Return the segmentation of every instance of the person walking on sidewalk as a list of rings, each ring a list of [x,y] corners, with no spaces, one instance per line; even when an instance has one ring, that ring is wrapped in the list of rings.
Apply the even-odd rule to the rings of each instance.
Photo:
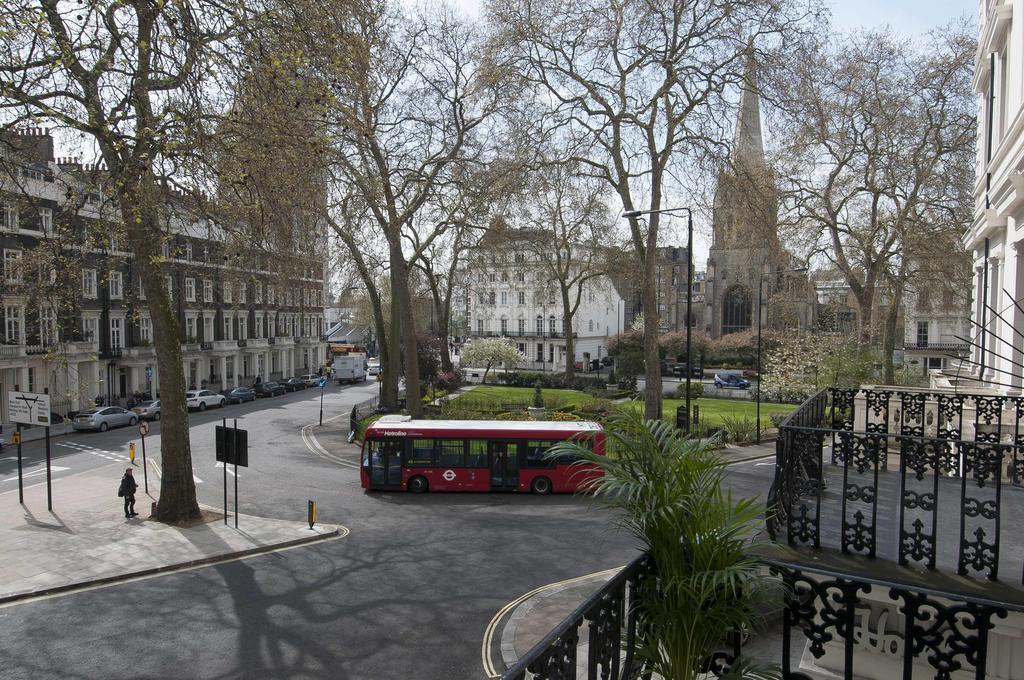
[[[128,468],[122,478],[119,489],[118,495],[124,498],[124,509],[126,518],[130,518],[138,515],[135,511],[135,493],[137,489],[137,484],[133,476],[133,468]]]

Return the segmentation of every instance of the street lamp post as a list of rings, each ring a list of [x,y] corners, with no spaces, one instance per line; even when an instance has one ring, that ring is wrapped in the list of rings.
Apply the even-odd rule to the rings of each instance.
[[[762,380],[761,371],[762,367],[761,363],[762,353],[762,300],[763,284],[766,276],[773,274],[777,275],[784,273],[806,272],[807,268],[802,267],[783,270],[778,270],[774,272],[763,272],[759,275],[758,282],[757,329],[757,386],[755,391],[756,399],[756,413],[755,418],[756,428],[755,443],[759,444],[761,440],[761,425],[760,416],[761,394],[760,389]]]
[[[685,387],[686,429],[688,435],[691,431],[691,392],[690,387],[693,370],[691,333],[693,328],[691,323],[692,315],[693,250],[693,231],[692,210],[688,207],[681,207],[656,210],[629,210],[622,213],[623,218],[636,217],[643,214],[664,213],[683,211],[687,212],[687,281],[686,294],[686,351],[687,357]]]

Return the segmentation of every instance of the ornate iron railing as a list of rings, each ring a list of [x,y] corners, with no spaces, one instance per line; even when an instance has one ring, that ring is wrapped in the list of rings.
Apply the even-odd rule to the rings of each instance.
[[[780,425],[775,472],[768,498],[767,529],[776,542],[752,549],[765,564],[765,577],[780,580],[781,648],[777,660],[783,679],[808,680],[821,672],[845,678],[1021,678],[1017,660],[1020,634],[1024,627],[1024,588],[996,581],[1017,580],[1022,554],[1018,527],[1024,526],[1024,506],[1018,497],[1024,439],[1020,423],[1024,410],[1024,398],[889,389],[823,390],[814,394]],[[641,557],[613,578],[503,675],[510,680],[633,679],[650,676],[636,652],[644,630],[637,592],[643,580],[656,577],[649,561]],[[740,634],[722,641],[722,650],[707,660],[707,672],[723,676],[743,653]],[[583,625],[587,626],[587,653],[580,654]],[[795,645],[800,634],[805,639],[802,654]]]
[[[901,565],[955,571],[958,575],[996,580],[1011,569],[1013,580],[1020,578],[1022,553],[1016,549],[1024,508],[1016,492],[1007,497],[1006,489],[1020,484],[1024,475],[1024,398],[989,395],[972,395],[881,389],[830,389],[813,396],[780,425],[775,475],[769,496],[768,530],[773,539],[795,546],[836,549],[845,554],[888,559]]]
[[[586,668],[588,680],[632,680],[649,677],[635,657],[638,636],[637,597],[643,580],[650,575],[650,562],[645,554],[635,559],[611,579],[599,590],[579,606],[501,676],[501,680],[577,680],[579,667]],[[585,623],[587,630],[587,649],[585,658],[579,658],[580,632]]]
[[[929,585],[868,566],[874,575],[833,569],[778,556],[762,556],[768,578],[778,578],[782,616],[779,655],[774,661],[786,680],[809,680],[813,676],[800,671],[812,657],[815,670],[842,677],[913,678],[931,677],[947,680],[969,671],[975,678],[1019,676],[1004,674],[1013,663],[1024,603],[1022,591],[999,591],[1000,585],[969,595],[950,590],[945,582]],[[574,680],[582,676],[592,680],[634,680],[652,676],[636,652],[644,634],[636,594],[644,579],[656,577],[645,555],[632,562],[584,602],[502,675],[501,680]],[[709,676],[724,676],[743,654],[744,635],[734,634],[704,664]],[[806,653],[794,658],[794,643],[803,634]],[[998,620],[1015,618],[993,634]],[[586,626],[586,639],[579,633]]]

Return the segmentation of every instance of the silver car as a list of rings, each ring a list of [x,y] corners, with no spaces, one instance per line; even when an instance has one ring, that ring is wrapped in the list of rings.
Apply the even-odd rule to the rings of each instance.
[[[137,415],[140,420],[160,420],[161,416],[161,403],[159,400],[143,401],[130,410]]]
[[[138,417],[133,413],[123,408],[115,406],[106,407],[86,410],[78,413],[75,417],[72,424],[74,430],[97,430],[102,432],[112,427],[127,425],[135,425],[138,421]]]

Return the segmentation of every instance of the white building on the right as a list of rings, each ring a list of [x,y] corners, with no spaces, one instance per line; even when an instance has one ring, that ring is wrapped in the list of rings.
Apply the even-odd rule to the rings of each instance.
[[[977,164],[974,219],[964,238],[966,248],[972,257],[974,268],[970,358],[971,376],[1002,392],[1020,393],[1024,382],[1024,287],[1024,48],[1024,0],[981,0],[979,41],[975,64],[974,87],[979,96]]]

